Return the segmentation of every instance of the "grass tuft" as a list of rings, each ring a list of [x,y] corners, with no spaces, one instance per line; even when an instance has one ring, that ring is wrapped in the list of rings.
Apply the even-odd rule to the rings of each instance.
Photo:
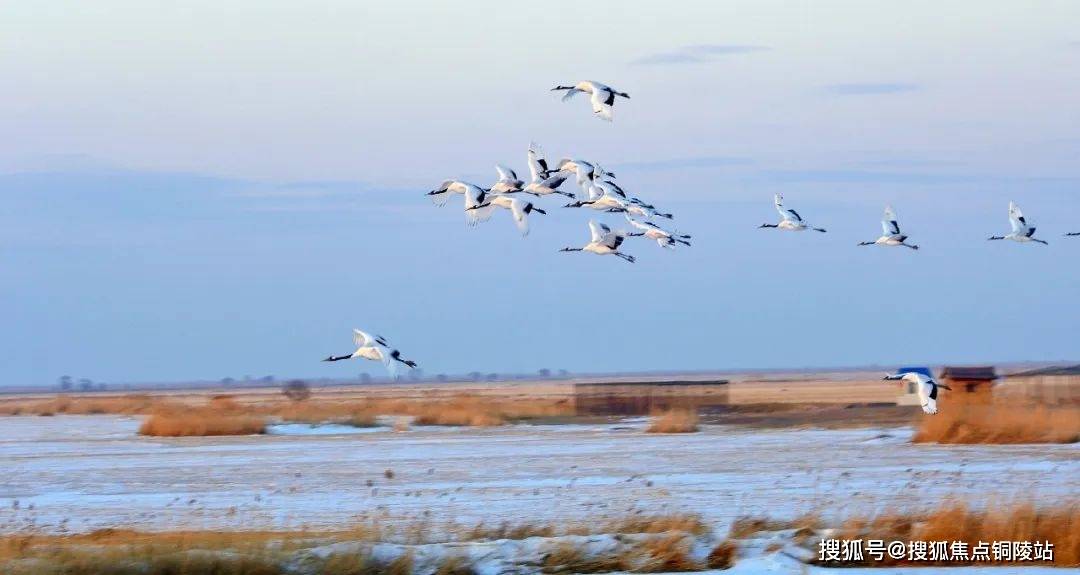
[[[689,433],[698,431],[698,416],[696,412],[692,410],[682,409],[673,409],[661,413],[653,417],[649,426],[646,431],[649,433]]]
[[[738,545],[734,542],[730,540],[725,540],[713,547],[706,559],[706,564],[709,569],[723,570],[733,567],[738,550]]]
[[[266,430],[266,423],[264,419],[256,416],[234,415],[211,411],[197,411],[184,414],[174,413],[157,413],[150,416],[140,425],[139,434],[148,436],[169,437],[246,435],[263,434]]]
[[[698,571],[702,570],[702,565],[691,557],[691,539],[681,533],[674,533],[667,535],[646,539],[637,548],[634,553],[637,557],[635,572],[646,573],[657,573]]]
[[[476,571],[474,567],[467,558],[460,555],[449,555],[440,562],[433,575],[476,575]]]

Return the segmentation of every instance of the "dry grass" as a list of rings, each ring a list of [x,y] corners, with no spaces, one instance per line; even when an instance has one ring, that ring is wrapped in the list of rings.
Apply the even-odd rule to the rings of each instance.
[[[440,563],[436,569],[434,575],[475,575],[476,572],[472,564],[470,564],[468,558],[458,555],[451,555],[444,558]]]
[[[294,552],[337,542],[394,542],[412,544],[548,537],[572,534],[650,534],[625,552],[593,557],[571,543],[554,542],[543,562],[543,570],[552,573],[593,573],[625,570],[652,571],[688,570],[695,565],[689,554],[692,538],[709,532],[698,517],[683,515],[616,518],[605,522],[588,521],[558,525],[502,524],[491,528],[480,525],[469,528],[435,525],[424,519],[405,525],[384,525],[374,518],[340,531],[209,531],[141,532],[117,528],[67,536],[34,534],[0,536],[0,574],[15,575],[277,575]],[[321,575],[408,575],[414,568],[412,555],[406,554],[392,561],[377,561],[365,550],[335,553],[325,558],[306,556],[305,567]],[[441,575],[472,575],[473,569],[466,557],[450,556],[435,568]]]
[[[1054,566],[1080,566],[1080,502],[1074,501],[1053,507],[1038,507],[1029,502],[1012,502],[992,504],[978,509],[962,501],[949,501],[923,516],[887,511],[871,516],[849,518],[835,537],[839,539],[872,539],[914,541],[965,541],[972,547],[979,542],[1008,541],[1049,541],[1054,544]],[[875,566],[907,563],[889,559],[887,555],[885,562],[874,562]],[[933,564],[919,560],[918,565]]]
[[[976,444],[1063,443],[1074,443],[1080,441],[1080,406],[1050,406],[1020,403],[1008,404],[996,402],[980,403],[955,400],[943,401],[939,413],[935,415],[922,417],[913,440],[917,443]]]
[[[335,553],[328,556],[318,567],[320,575],[372,575],[375,570],[375,566],[369,556],[363,553]]]
[[[445,425],[486,427],[504,425],[507,419],[504,413],[487,403],[470,398],[460,398],[441,404],[430,404],[417,408],[418,413],[414,413],[413,425]]]
[[[353,420],[381,415],[412,416],[414,425],[495,426],[518,420],[573,415],[573,407],[568,400],[535,398],[508,399],[466,394],[455,394],[448,396],[397,398],[380,398],[361,400],[333,401],[310,400],[302,402],[278,403],[260,407],[258,411],[288,420],[314,422],[342,420]]]
[[[684,409],[673,409],[661,413],[653,417],[646,431],[649,433],[687,433],[699,431],[698,422],[698,416],[696,411]]]
[[[777,520],[745,516],[736,518],[730,527],[728,537],[735,539],[740,539],[748,537],[760,532],[766,532],[788,530],[794,530],[798,532],[805,532],[823,528],[824,524],[819,516],[813,513],[806,513],[790,520]]]
[[[566,541],[555,543],[545,554],[541,566],[542,573],[567,574],[588,573],[605,573],[621,571],[630,571],[631,567],[627,562],[625,557],[617,555],[607,556],[591,556],[582,546]]]
[[[725,570],[733,566],[738,552],[738,545],[734,542],[730,540],[725,540],[713,547],[706,559],[706,564],[709,569]]]
[[[388,563],[382,572],[386,575],[412,575],[414,564],[414,559],[412,553],[405,553]]]
[[[0,399],[0,415],[114,414],[135,415],[156,415],[198,412],[208,419],[213,414],[267,418],[277,418],[284,421],[310,423],[334,422],[362,426],[374,425],[377,415],[412,416],[416,425],[496,426],[519,420],[573,415],[573,405],[567,398],[495,397],[464,393],[446,395],[328,400],[312,399],[301,401],[291,401],[279,395],[259,396],[257,401],[240,395],[192,396],[153,396],[144,394],[117,396],[89,396],[65,395],[42,399]],[[407,429],[407,424],[401,424],[399,430]]]
[[[553,537],[563,535],[587,535],[607,533],[614,534],[654,534],[677,533],[695,536],[701,536],[710,532],[709,528],[699,516],[690,514],[669,514],[665,515],[632,515],[606,520],[596,520],[585,522],[572,522],[560,525],[523,523],[519,524],[504,522],[493,526],[481,523],[468,527],[460,527],[456,529],[459,539],[473,541],[484,540],[512,539],[517,540],[533,537]]]
[[[630,554],[635,558],[635,572],[644,573],[653,573],[699,571],[704,567],[691,557],[692,540],[682,533],[672,533],[672,534],[645,540]]]
[[[0,401],[0,415],[8,416],[19,415],[55,415],[59,414],[76,415],[121,414],[128,415],[146,413],[160,401],[146,394],[130,394],[121,396],[77,396],[61,395],[47,399],[33,399],[29,400],[16,398]]]
[[[598,532],[605,533],[638,534],[653,534],[679,532],[699,536],[708,533],[710,529],[699,516],[692,514],[669,514],[667,515],[636,515],[601,523]]]
[[[233,575],[277,575],[282,573],[278,556],[267,544],[278,540],[278,534],[267,532],[224,533],[208,532],[181,532],[148,534],[125,530],[105,529],[86,534],[69,536],[16,535],[0,537],[0,571],[6,575],[195,575],[210,574]]]
[[[466,540],[497,540],[504,539],[519,540],[531,537],[552,537],[559,533],[553,525],[522,524],[512,524],[507,521],[495,526],[490,526],[480,523],[461,532]]]
[[[99,554],[75,553],[55,555],[44,562],[11,565],[4,575],[282,575],[286,572],[274,560],[248,556],[236,556],[223,554],[179,553],[164,555],[149,554],[136,550]]]
[[[151,533],[111,529],[80,535],[0,535],[0,573],[11,575],[279,575],[293,552],[330,543],[392,541],[415,544],[437,541],[467,541],[607,533],[645,537],[621,538],[625,546],[614,552],[590,553],[585,545],[563,540],[550,542],[540,566],[544,573],[666,572],[729,568],[738,556],[737,540],[761,531],[793,530],[811,532],[825,527],[818,516],[810,514],[786,522],[743,518],[734,523],[729,537],[715,546],[703,561],[695,560],[691,552],[694,541],[708,535],[710,529],[697,517],[689,515],[634,516],[561,525],[502,525],[492,528],[439,528],[425,521],[409,526],[386,526],[373,519],[346,530],[319,532],[232,532],[202,531]],[[1080,566],[1080,502],[1075,499],[1048,509],[1023,502],[1005,503],[976,508],[965,503],[948,501],[928,514],[891,512],[849,516],[831,536],[838,539],[873,539],[912,541],[964,541],[973,546],[980,541],[1049,541],[1054,544],[1055,566]],[[307,556],[305,566],[322,575],[409,575],[414,569],[413,557],[407,553],[391,561],[376,561],[366,550],[359,550],[325,557]],[[473,575],[474,569],[466,557],[451,555],[434,568],[436,575]],[[905,562],[887,560],[873,563],[880,568]]]
[[[223,412],[207,411],[197,411],[185,413],[173,413],[165,412],[153,414],[143,421],[139,429],[139,434],[149,436],[169,437],[250,435],[266,433],[266,421],[262,417],[243,415],[231,415]]]

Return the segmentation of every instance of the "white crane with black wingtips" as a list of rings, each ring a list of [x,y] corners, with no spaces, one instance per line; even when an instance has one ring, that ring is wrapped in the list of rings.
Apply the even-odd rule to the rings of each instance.
[[[579,92],[590,94],[590,102],[595,115],[607,121],[613,121],[613,107],[617,96],[629,99],[630,97],[627,93],[618,91],[611,87],[594,81],[583,81],[571,86],[558,85],[551,91],[566,91],[562,98],[564,102],[570,99]]]
[[[613,231],[606,225],[590,220],[589,224],[591,236],[590,242],[581,248],[565,247],[559,251],[566,252],[574,252],[581,251],[590,252],[599,255],[615,255],[631,263],[636,260],[633,256],[618,251],[626,236],[625,232],[619,231]]]
[[[860,242],[858,245],[862,246],[869,245],[897,246],[903,246],[913,250],[918,250],[919,246],[906,243],[907,235],[902,234],[894,211],[891,206],[886,206],[882,223],[883,231],[883,235],[873,241]]]
[[[1015,203],[1010,201],[1008,211],[1009,218],[1012,229],[1012,233],[1002,236],[991,236],[987,240],[1010,240],[1022,243],[1035,242],[1048,245],[1048,242],[1033,237],[1037,227],[1030,224],[1023,215],[1020,209]]]

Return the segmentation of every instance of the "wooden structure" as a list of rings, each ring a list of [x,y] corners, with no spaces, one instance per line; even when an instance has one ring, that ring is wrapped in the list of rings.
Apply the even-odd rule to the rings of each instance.
[[[952,388],[953,392],[983,393],[990,394],[997,376],[994,366],[961,367],[945,366],[937,378],[939,382]]]
[[[1018,398],[1044,404],[1080,404],[1080,365],[1066,365],[1041,368],[1011,374],[1005,377],[995,391],[995,395],[1010,398]]]
[[[574,383],[573,388],[575,412],[580,415],[645,415],[674,408],[699,410],[729,405],[729,380],[717,379],[712,380],[600,381]]]

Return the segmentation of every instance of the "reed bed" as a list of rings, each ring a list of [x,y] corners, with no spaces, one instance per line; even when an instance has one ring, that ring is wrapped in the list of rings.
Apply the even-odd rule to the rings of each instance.
[[[538,398],[498,398],[468,394],[456,394],[451,396],[330,400],[326,399],[289,400],[285,397],[247,401],[241,396],[224,394],[201,398],[132,394],[120,396],[94,396],[64,395],[41,399],[19,399],[0,401],[0,415],[34,415],[38,416],[112,414],[147,416],[140,431],[143,435],[166,436],[229,435],[262,433],[269,421],[280,421],[310,423],[339,423],[357,426],[374,426],[379,415],[399,416],[395,429],[405,431],[409,428],[406,418],[411,418],[414,425],[498,426],[515,421],[573,415],[573,405],[569,399]]]
[[[340,531],[242,532],[195,531],[154,533],[109,529],[81,535],[10,535],[0,537],[0,572],[12,575],[278,575],[286,564],[295,570],[297,556],[306,558],[303,572],[324,575],[410,575],[415,567],[410,550],[393,558],[378,560],[370,554],[370,545],[347,547],[328,556],[303,553],[308,549],[339,543],[392,542],[407,545],[598,534],[631,535],[618,550],[598,554],[577,540],[552,539],[538,567],[545,573],[597,573],[617,571],[644,573],[725,569],[735,564],[744,540],[765,532],[795,530],[789,542],[814,550],[820,537],[892,541],[964,541],[970,546],[991,541],[1052,541],[1055,561],[1041,564],[1064,567],[1080,565],[1080,502],[1074,500],[1046,508],[1027,502],[1002,502],[977,507],[962,501],[949,501],[923,514],[888,510],[871,514],[854,513],[830,524],[836,528],[825,532],[826,522],[818,515],[808,515],[789,521],[744,519],[737,521],[726,538],[713,538],[707,525],[694,515],[629,516],[603,521],[485,526],[435,525],[421,520],[415,525],[384,525],[373,519]],[[470,575],[476,571],[467,553],[447,555],[434,569],[444,575]],[[886,557],[883,561],[867,560],[842,564],[828,562],[831,567],[919,565],[926,566],[962,565],[966,563],[914,561]],[[708,542],[708,554],[692,552],[696,543]],[[764,552],[778,552],[784,546],[774,543]]]
[[[266,420],[262,417],[243,415],[235,415],[212,411],[197,411],[185,413],[154,413],[143,421],[139,429],[139,434],[148,436],[169,437],[251,435],[263,434],[266,430]]]
[[[969,444],[1073,443],[1080,441],[1080,406],[1066,405],[1044,405],[1026,402],[1007,403],[1002,401],[979,402],[951,399],[943,402],[939,413],[932,416],[923,416],[919,421],[913,441],[917,443]]]
[[[1019,501],[991,503],[979,508],[963,501],[954,500],[926,513],[914,514],[887,510],[873,515],[853,516],[847,519],[834,537],[840,539],[872,539],[910,541],[964,541],[971,547],[980,542],[1008,541],[1053,542],[1054,566],[1080,566],[1080,501],[1073,500],[1054,506],[1037,506],[1030,502]],[[956,565],[961,563],[896,560],[886,555],[884,561],[867,561],[856,563],[862,565],[886,566],[907,564],[930,565]]]
[[[582,521],[558,525],[504,524],[497,527],[445,525],[438,526],[422,520],[410,525],[385,525],[374,519],[337,531],[199,531],[147,532],[119,529],[106,529],[79,535],[24,534],[0,536],[0,573],[15,575],[276,575],[287,572],[284,568],[297,551],[340,542],[394,542],[413,545],[436,542],[460,542],[552,536],[571,534],[659,534],[662,541],[647,540],[623,556],[600,560],[578,557],[572,572],[600,572],[577,569],[588,564],[614,566],[653,566],[647,571],[691,565],[687,537],[702,533],[703,523],[696,516],[662,515],[647,517],[629,517],[603,522]],[[408,553],[391,560],[378,560],[363,550],[330,554],[306,566],[306,572],[324,575],[409,575],[413,570],[412,557]],[[436,569],[445,575],[467,575],[473,573],[473,566],[465,555],[450,555]],[[574,556],[563,556],[568,563]]]

